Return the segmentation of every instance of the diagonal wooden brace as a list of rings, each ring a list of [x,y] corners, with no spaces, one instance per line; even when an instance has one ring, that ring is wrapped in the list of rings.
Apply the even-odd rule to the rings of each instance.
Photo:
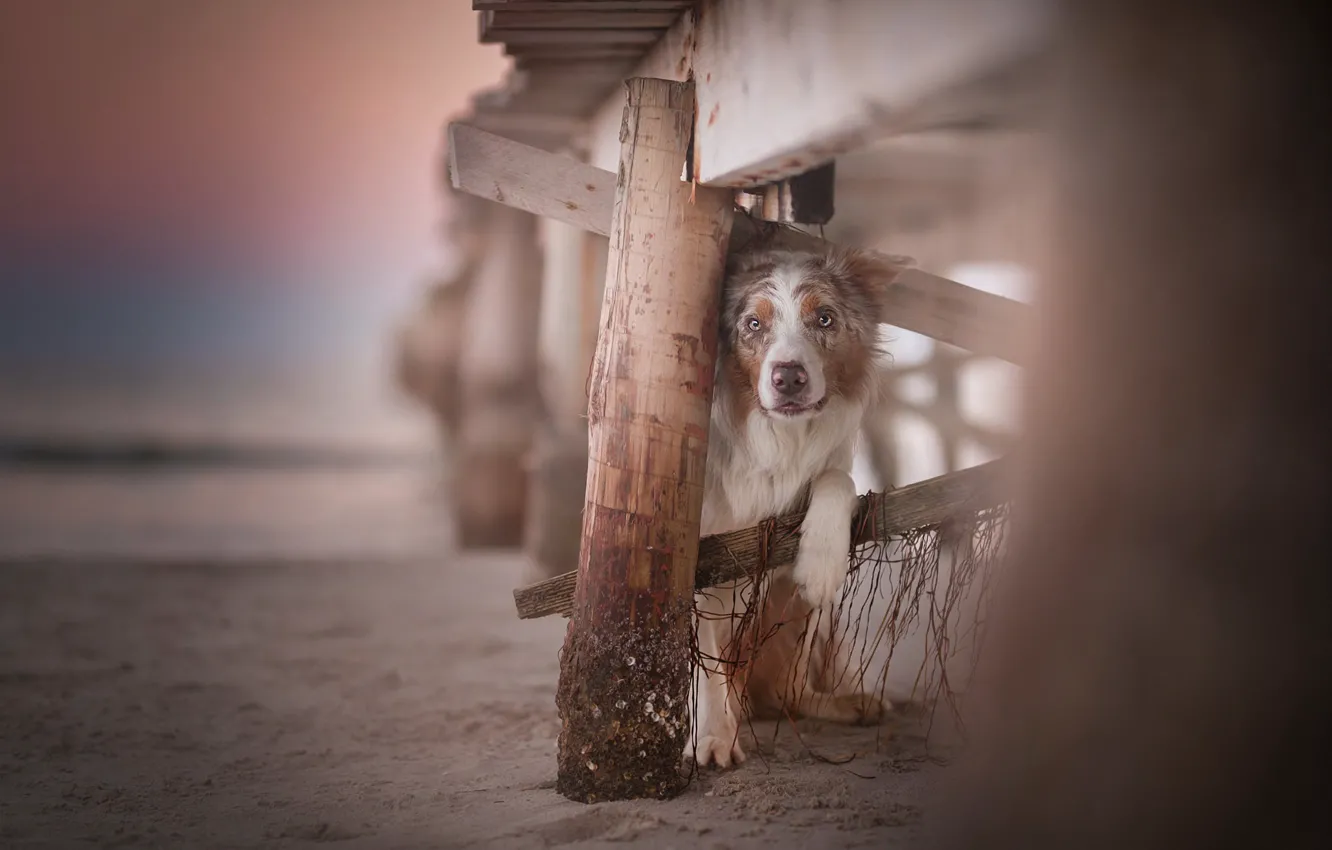
[[[455,189],[604,235],[610,233],[617,177],[610,172],[498,136],[464,124],[453,123],[449,129],[449,172]],[[900,269],[892,288],[888,308],[891,324],[971,351],[1020,363],[1019,335],[1028,309],[1022,303],[970,287],[910,266],[907,258],[886,258]],[[742,250],[758,239],[769,239],[794,248],[821,248],[828,244],[814,235],[737,215],[732,230],[730,251]]]
[[[890,491],[861,496],[853,523],[854,535],[852,547],[885,542],[894,537],[940,525],[959,517],[998,506],[1008,500],[1007,463],[1001,459],[950,473]],[[701,539],[694,581],[698,590],[761,574],[771,567],[792,563],[798,549],[799,529],[805,517],[803,511],[775,518],[771,522]],[[574,570],[513,591],[518,619],[532,619],[555,615],[570,617],[579,576]]]

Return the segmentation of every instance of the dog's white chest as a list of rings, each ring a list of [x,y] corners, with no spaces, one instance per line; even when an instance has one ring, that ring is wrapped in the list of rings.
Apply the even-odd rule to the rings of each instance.
[[[701,532],[705,536],[754,525],[766,519],[796,509],[810,482],[826,470],[848,460],[858,421],[855,410],[827,410],[816,420],[789,424],[775,421],[756,413],[735,429],[714,427],[711,438]]]

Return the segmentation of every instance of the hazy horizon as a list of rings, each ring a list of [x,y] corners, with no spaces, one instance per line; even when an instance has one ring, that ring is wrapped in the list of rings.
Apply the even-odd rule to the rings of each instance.
[[[394,390],[388,356],[392,330],[448,256],[439,241],[441,132],[476,91],[498,83],[507,65],[498,47],[476,44],[476,19],[467,0],[238,0],[193,3],[176,0],[8,0],[0,6],[0,377],[0,561],[29,558],[417,557],[446,550],[450,526],[440,502],[433,422]]]
[[[167,0],[14,0],[0,12],[0,276],[0,439],[120,438],[398,445],[429,438],[430,426],[393,391],[387,359],[391,331],[448,256],[436,237],[443,204],[438,185],[442,130],[476,90],[498,83],[507,64],[497,47],[476,44],[475,14],[466,0],[251,0],[195,5]]]

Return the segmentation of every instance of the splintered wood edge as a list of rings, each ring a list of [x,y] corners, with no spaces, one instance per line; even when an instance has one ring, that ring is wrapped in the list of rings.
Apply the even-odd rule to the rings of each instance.
[[[1004,461],[1000,459],[883,493],[873,493],[860,497],[853,521],[853,548],[945,523],[950,519],[999,505],[1006,500],[1003,478]],[[770,566],[791,563],[797,551],[799,529],[805,514],[800,512],[776,518],[762,525],[700,539],[695,586],[701,590],[740,578],[757,575]],[[578,572],[572,571],[513,591],[519,619],[533,619],[553,615],[571,615]]]

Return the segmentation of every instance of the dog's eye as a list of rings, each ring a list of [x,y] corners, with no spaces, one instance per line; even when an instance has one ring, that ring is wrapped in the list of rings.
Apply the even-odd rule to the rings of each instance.
[[[758,331],[762,329],[762,322],[757,318],[751,316],[746,323],[747,327],[752,331]]]
[[[830,328],[834,322],[832,314],[829,312],[822,312],[818,314],[817,320],[820,327],[825,328]]]

